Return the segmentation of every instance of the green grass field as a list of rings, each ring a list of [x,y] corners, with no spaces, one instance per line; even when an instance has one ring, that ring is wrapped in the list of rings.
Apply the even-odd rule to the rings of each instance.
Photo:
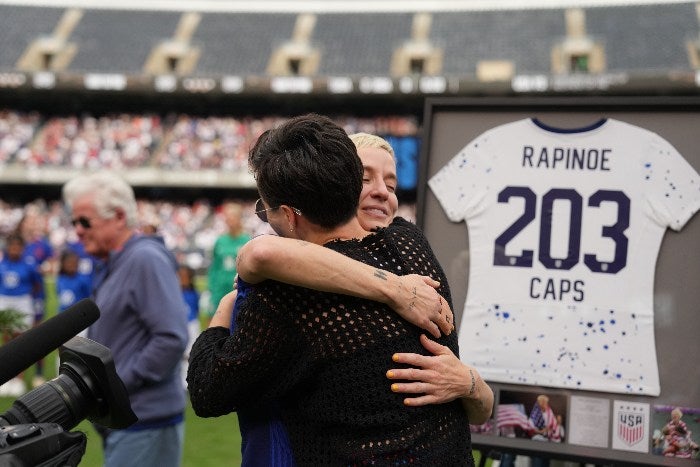
[[[237,418],[235,413],[223,417],[213,418],[201,418],[196,416],[188,402],[185,418],[185,438],[183,462],[183,467],[239,466],[241,462],[240,447],[241,441]],[[102,465],[102,453],[100,437],[88,421],[85,420],[71,431],[80,431],[86,433],[88,441],[86,451],[80,464],[81,467],[98,467]],[[56,376],[58,352],[54,351],[44,360],[44,373],[46,378],[50,379]],[[53,316],[57,309],[54,291],[54,285],[52,281],[47,281],[46,289],[47,301],[47,319]],[[0,413],[4,413],[14,403],[14,398],[0,397]],[[30,383],[35,370],[31,368],[24,373],[25,380]],[[479,452],[474,451],[475,459],[478,466],[479,460]],[[202,282],[198,281],[198,289],[202,290]],[[489,460],[487,467],[491,464]]]

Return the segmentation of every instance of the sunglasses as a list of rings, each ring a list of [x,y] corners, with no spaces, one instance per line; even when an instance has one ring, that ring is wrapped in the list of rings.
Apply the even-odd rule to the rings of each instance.
[[[90,229],[92,226],[91,222],[87,217],[83,216],[79,216],[79,217],[72,219],[71,222],[72,226],[75,227],[79,225],[84,229]]]
[[[258,198],[255,203],[255,213],[261,221],[268,223],[267,211],[271,211],[279,208],[279,206],[272,208],[265,208],[263,203],[262,198]],[[302,215],[301,211],[296,208],[290,208],[298,215]]]

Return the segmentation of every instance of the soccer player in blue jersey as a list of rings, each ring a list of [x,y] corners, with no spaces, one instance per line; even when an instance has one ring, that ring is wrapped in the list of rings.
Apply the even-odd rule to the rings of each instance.
[[[34,320],[33,294],[36,294],[39,288],[43,288],[43,279],[34,262],[23,256],[25,244],[23,238],[18,234],[12,234],[7,237],[5,252],[0,263],[0,310],[14,310],[23,314],[25,328],[33,326]],[[0,388],[0,395],[21,396],[27,388],[21,374],[6,383]]]

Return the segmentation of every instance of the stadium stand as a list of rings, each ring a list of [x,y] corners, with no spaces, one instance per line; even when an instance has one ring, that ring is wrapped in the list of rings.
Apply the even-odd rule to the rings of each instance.
[[[29,167],[57,166],[78,169],[114,168],[119,169],[152,166],[162,170],[182,170],[221,169],[225,171],[247,171],[247,151],[261,133],[281,122],[285,118],[272,116],[259,118],[247,117],[200,117],[183,114],[169,114],[163,123],[157,114],[116,114],[97,117],[87,114],[42,119],[38,113],[25,114],[10,110],[0,112],[1,162]],[[401,138],[416,140],[419,131],[417,120],[410,116],[395,116],[368,118],[337,116],[336,120],[350,133],[362,131],[393,138],[397,145],[397,158],[402,159]]]
[[[644,72],[676,70],[686,70],[690,67],[686,46],[689,39],[698,38],[698,15],[694,2],[676,4],[654,5],[642,5],[635,8],[627,8],[618,6],[586,10],[587,30],[591,36],[605,43],[608,69],[614,72]]]
[[[247,172],[247,150],[261,132],[283,121],[282,117],[248,118],[218,117],[200,117],[174,113],[162,119],[154,114],[116,114],[97,117],[87,114],[42,118],[38,112],[28,113],[5,110],[0,112],[0,159],[8,169],[19,166],[29,173],[39,169],[66,168],[69,175],[73,170],[115,169],[124,170],[154,166],[163,173],[171,171],[189,172],[210,169],[226,172]],[[215,240],[227,228],[217,206],[205,197],[186,202],[139,199],[139,220],[142,225],[153,225],[179,259],[197,270],[202,270],[208,266],[208,256]],[[419,123],[415,118],[408,116],[365,118],[338,116],[337,120],[350,133],[361,131],[386,135],[395,147],[399,172],[406,190],[415,189]],[[72,229],[60,201],[53,199],[31,199],[27,205],[4,202],[0,203],[0,239],[14,230],[27,206],[32,206],[47,214],[51,232],[50,240],[55,250],[59,252],[70,238]],[[268,232],[268,227],[252,214],[252,199],[239,199],[246,207],[244,221],[245,228],[252,234]],[[401,205],[401,215],[415,221],[415,205],[409,201]]]
[[[17,155],[29,151],[28,147],[35,135],[35,133],[40,122],[40,115],[35,112],[29,114],[16,112],[11,110],[0,110],[0,167],[5,166],[6,164],[14,162]]]
[[[178,115],[174,120],[166,142],[156,157],[155,165],[165,170],[197,170],[207,168],[214,168],[229,171],[247,171],[247,150],[255,141],[261,132],[272,126],[281,119],[272,117],[264,119],[238,119],[231,117],[207,117],[197,118],[185,115]]]
[[[77,72],[115,72],[140,75],[153,48],[166,41],[185,42],[198,49],[198,57],[190,75],[215,75],[266,76],[271,56],[277,48],[294,39],[305,40],[320,53],[320,61],[313,74],[317,76],[389,75],[393,54],[417,34],[443,51],[442,66],[435,75],[471,76],[480,61],[512,60],[519,73],[548,73],[552,71],[551,54],[553,48],[571,33],[567,15],[573,10],[561,7],[497,10],[415,11],[411,12],[321,13],[310,15],[304,26],[300,25],[301,11],[281,13],[237,12],[206,12],[172,11],[79,8],[70,22],[63,16],[73,10],[0,4],[0,41],[11,45],[0,52],[0,67],[5,70],[16,69],[21,55],[33,41],[52,37],[77,46],[77,51],[65,69]],[[584,8],[582,23],[577,29],[587,39],[604,46],[607,70],[633,72],[692,69],[688,56],[688,40],[698,40],[698,21],[694,1],[644,4],[628,3]],[[420,33],[415,19],[418,15],[427,15]]]
[[[411,37],[412,14],[398,14],[379,13],[375,14],[319,14],[313,41],[323,51],[319,74],[349,76],[361,74],[372,75],[385,75],[389,73],[393,50]]]
[[[177,13],[110,10],[86,10],[82,19],[76,26],[70,40],[78,44],[78,52],[69,67],[70,70],[82,72],[87,71],[112,72],[140,74],[153,47],[173,34],[181,15]]]
[[[425,98],[524,99],[547,97],[697,96],[700,92],[700,0],[527,0],[452,1],[352,0],[333,10],[344,1],[263,1],[61,0],[0,0],[0,247],[30,209],[46,214],[51,243],[57,253],[75,236],[61,198],[61,185],[78,172],[103,168],[119,171],[136,187],[139,224],[155,228],[178,259],[204,275],[215,239],[227,229],[220,208],[223,201],[234,200],[244,204],[243,226],[252,236],[270,231],[252,212],[257,193],[246,163],[248,148],[261,132],[290,116],[314,110],[331,116],[350,133],[361,131],[386,136],[396,151],[399,180],[399,216],[416,221],[417,173],[424,131],[422,123]],[[489,424],[472,427],[472,433],[492,432]],[[663,290],[661,307],[666,313],[671,297]],[[480,466],[487,465],[487,457],[498,453],[484,451]],[[272,3],[284,10],[270,11]]]
[[[475,74],[479,62],[486,60],[504,60],[513,62],[518,73],[535,73],[550,69],[550,52],[553,42],[566,34],[561,10],[525,10],[506,13],[491,11],[450,13],[442,12],[433,14],[432,36],[437,45],[444,47],[444,73],[450,75]]]
[[[121,114],[113,117],[107,116],[97,118],[87,115],[81,116],[53,117],[48,120],[36,137],[30,152],[25,152],[27,157],[18,157],[17,162],[30,166],[62,166],[78,169],[118,169],[139,167],[149,164],[153,149],[159,147],[163,136],[160,120],[156,115],[133,115]]]
[[[265,75],[270,53],[277,46],[292,37],[295,20],[295,15],[285,14],[210,14],[202,14],[202,19],[192,41],[201,47],[201,55],[197,68],[197,74],[207,74]]]
[[[0,45],[0,69],[5,70],[15,69],[16,65],[27,46],[32,41],[50,34],[64,13],[64,8],[44,8],[40,9],[13,5],[0,5]]]

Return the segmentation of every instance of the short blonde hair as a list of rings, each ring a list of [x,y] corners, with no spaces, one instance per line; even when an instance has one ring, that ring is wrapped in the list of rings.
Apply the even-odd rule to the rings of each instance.
[[[395,161],[396,157],[392,146],[383,138],[376,135],[361,132],[349,135],[349,137],[355,145],[357,149],[364,148],[375,148],[382,149],[388,152]]]

